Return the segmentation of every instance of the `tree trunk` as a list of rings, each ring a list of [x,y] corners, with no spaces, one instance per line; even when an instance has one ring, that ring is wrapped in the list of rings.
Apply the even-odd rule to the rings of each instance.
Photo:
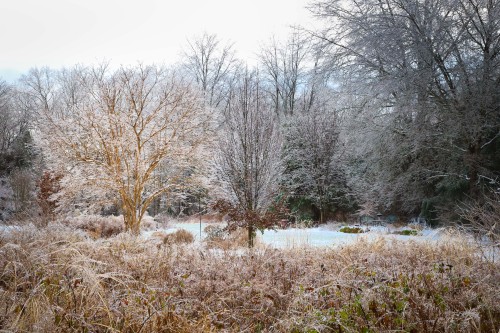
[[[254,228],[253,223],[249,223],[248,226],[248,244],[249,248],[253,248],[254,244]]]
[[[135,213],[134,216],[132,224],[130,229],[130,233],[135,236],[138,236],[140,233],[140,221],[136,216],[135,218]]]
[[[125,227],[125,231],[130,233],[135,236],[138,236],[140,232],[140,222],[141,222],[138,216],[136,211],[131,211],[129,208],[124,205],[123,208],[123,214]]]
[[[479,179],[479,169],[478,167],[480,163],[480,147],[478,142],[469,145],[468,151],[465,155],[465,164],[467,167],[467,174],[469,182],[469,193],[470,197],[474,199],[478,199],[480,194]]]

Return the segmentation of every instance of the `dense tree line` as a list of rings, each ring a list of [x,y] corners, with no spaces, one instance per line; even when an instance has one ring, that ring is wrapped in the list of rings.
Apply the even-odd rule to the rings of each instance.
[[[478,200],[491,188],[498,189],[498,178],[500,170],[500,90],[500,2],[488,0],[442,0],[434,1],[396,0],[382,1],[318,1],[311,4],[311,10],[328,24],[326,29],[314,32],[325,51],[325,66],[333,68],[342,80],[345,92],[355,97],[355,101],[350,107],[357,107],[359,114],[352,113],[356,131],[353,140],[365,133],[373,144],[362,147],[364,151],[353,156],[360,172],[369,174],[372,190],[364,200],[373,200],[385,209],[434,217],[439,210],[443,213],[452,211],[457,200],[473,199]]]

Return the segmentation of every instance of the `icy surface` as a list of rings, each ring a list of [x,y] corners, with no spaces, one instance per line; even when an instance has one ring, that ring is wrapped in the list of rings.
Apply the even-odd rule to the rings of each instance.
[[[323,247],[331,247],[353,243],[360,238],[364,238],[369,240],[381,237],[385,237],[389,239],[425,241],[436,240],[440,239],[441,229],[425,229],[419,232],[419,236],[405,236],[391,234],[398,229],[379,226],[371,227],[365,233],[357,234],[352,234],[340,232],[327,225],[313,228],[296,228],[273,230],[265,230],[264,233],[257,232],[258,242],[277,248],[306,246]],[[184,229],[192,233],[195,237],[197,241],[206,237],[204,230],[207,225],[217,225],[222,226],[222,224],[206,223],[201,223],[201,238],[200,235],[200,223],[177,223],[168,228],[142,232],[145,238],[149,238],[154,232],[160,231],[168,233],[174,232],[179,229]]]
[[[258,231],[257,234],[258,243],[277,248],[298,247],[302,246],[325,247],[333,247],[345,245],[352,243],[361,238],[369,240],[381,237],[388,239],[396,239],[406,241],[412,240],[417,241],[435,241],[440,239],[442,235],[442,229],[425,229],[419,232],[419,236],[406,236],[391,234],[395,231],[408,228],[391,228],[379,226],[375,227],[371,227],[363,233],[359,234],[351,234],[340,232],[337,229],[327,225],[313,228],[296,228],[273,230],[266,230],[262,233]],[[180,229],[184,229],[190,232],[195,236],[196,242],[198,242],[206,237],[204,230],[208,225],[223,226],[223,224],[211,223],[207,223],[201,222],[201,236],[200,233],[200,223],[176,223],[166,228],[160,228],[153,230],[144,231],[141,233],[143,238],[148,239],[156,232],[172,233]],[[0,224],[0,232],[7,232],[20,229],[20,226],[8,226]]]

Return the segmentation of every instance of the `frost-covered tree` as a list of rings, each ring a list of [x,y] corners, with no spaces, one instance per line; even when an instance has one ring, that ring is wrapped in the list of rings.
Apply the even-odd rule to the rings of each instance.
[[[306,62],[309,50],[309,46],[305,38],[298,31],[294,31],[285,42],[280,42],[273,38],[269,43],[260,50],[260,58],[263,70],[263,76],[266,81],[266,91],[272,99],[275,111],[277,115],[292,115],[296,110],[301,90],[305,81],[306,69]]]
[[[61,199],[72,194],[85,195],[87,199],[94,199],[99,194],[111,194],[119,200],[124,217],[126,230],[138,235],[141,220],[154,199],[166,192],[186,187],[186,169],[192,170],[196,165],[196,155],[206,138],[209,121],[198,95],[191,87],[166,69],[154,66],[139,66],[132,68],[123,68],[113,71],[106,66],[77,68],[48,75],[46,80],[40,80],[40,71],[33,71],[23,79],[26,92],[32,95],[39,117],[39,130],[44,151],[54,166],[63,163],[65,176],[62,180]],[[168,161],[172,167],[161,183],[155,180],[156,170],[163,161]]]
[[[10,85],[5,82],[0,80],[0,175],[11,172],[15,169],[24,168],[28,167],[31,162],[33,153],[30,145],[32,140],[30,132],[30,115],[27,109],[23,108],[18,99],[18,94],[15,87]]]
[[[372,179],[375,197],[386,199],[385,206],[415,214],[431,202],[444,204],[443,200],[465,193],[472,197],[479,197],[483,186],[498,184],[500,135],[500,32],[500,0],[428,0],[350,1],[325,0],[312,2],[310,9],[325,22],[326,28],[315,33],[331,61],[325,65],[339,74],[337,83],[349,88],[356,95],[357,109],[363,110],[358,133],[368,133],[373,144],[366,148],[366,156],[358,156],[358,160],[365,164]]]
[[[241,77],[233,88],[225,110],[225,119],[223,127],[218,138],[218,149],[215,158],[216,181],[220,187],[222,199],[226,200],[239,214],[240,221],[233,221],[239,225],[247,228],[250,248],[252,245],[256,229],[267,227],[266,223],[274,223],[258,217],[265,215],[273,205],[273,201],[277,193],[282,167],[280,155],[281,143],[279,128],[272,105],[266,98],[261,86],[260,78],[256,72],[248,72]]]
[[[286,167],[284,173],[283,183],[291,196],[291,205],[297,212],[306,211],[308,206],[312,206],[321,224],[325,221],[326,215],[337,210],[344,211],[351,209],[355,202],[349,196],[343,158],[344,146],[340,137],[341,131],[341,114],[336,109],[330,98],[316,99],[312,107],[307,104],[307,108],[288,119],[284,124],[284,147],[283,154]]]
[[[202,91],[205,101],[209,107],[217,108],[223,105],[228,96],[230,86],[241,64],[236,57],[235,52],[231,43],[224,44],[216,35],[205,33],[201,35],[188,40],[188,45],[184,53],[184,67]]]

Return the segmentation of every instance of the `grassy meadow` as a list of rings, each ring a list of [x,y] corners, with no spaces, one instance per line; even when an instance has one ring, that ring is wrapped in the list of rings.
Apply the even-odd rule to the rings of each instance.
[[[195,242],[183,232],[176,236],[143,238],[122,233],[106,238],[90,237],[88,232],[61,225],[50,225],[45,228],[26,227],[0,232],[0,332],[488,332],[497,333],[500,328],[500,265],[498,261],[484,254],[477,244],[456,233],[433,243],[383,239],[367,240],[361,239],[353,244],[334,248],[301,247],[277,249],[261,245],[252,250],[246,249],[240,236],[231,238],[240,243],[232,247]]]

